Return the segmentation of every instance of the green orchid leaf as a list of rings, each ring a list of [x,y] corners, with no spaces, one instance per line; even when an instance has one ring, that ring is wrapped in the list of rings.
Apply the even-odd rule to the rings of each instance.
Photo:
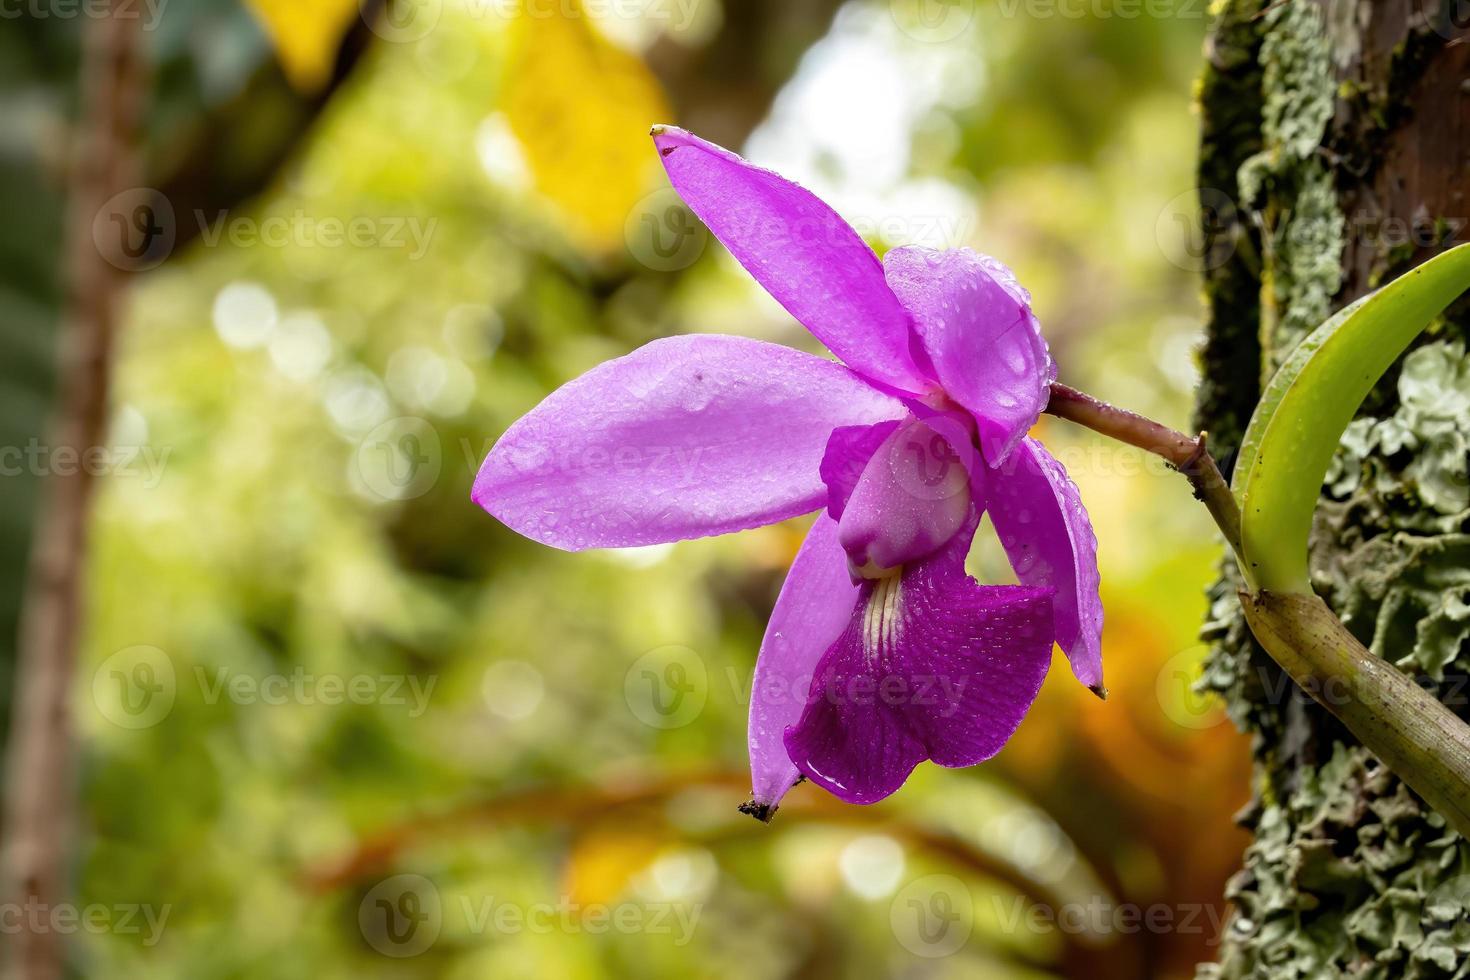
[[[1344,431],[1370,390],[1418,334],[1470,286],[1470,247],[1467,243],[1436,256],[1376,292],[1352,304],[1320,326],[1294,350],[1269,383],[1243,440],[1233,488],[1242,513],[1242,571],[1253,589],[1311,594],[1308,567],[1308,534],[1324,478]]]

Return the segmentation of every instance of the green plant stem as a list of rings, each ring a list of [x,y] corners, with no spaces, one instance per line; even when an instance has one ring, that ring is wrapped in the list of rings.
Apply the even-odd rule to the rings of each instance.
[[[1463,836],[1470,838],[1470,726],[1404,673],[1363,647],[1319,597],[1263,591],[1239,596],[1253,633],[1267,651],[1310,695],[1340,719],[1359,741],[1400,777]]]
[[[1239,594],[1253,635],[1294,682],[1341,720],[1351,733],[1465,837],[1470,838],[1470,726],[1396,667],[1368,651],[1315,593],[1258,591]],[[1241,515],[1235,498],[1205,446],[1205,434],[1193,439],[1137,414],[1110,405],[1064,385],[1054,384],[1047,412],[1162,457],[1187,477],[1238,557],[1241,553]]]

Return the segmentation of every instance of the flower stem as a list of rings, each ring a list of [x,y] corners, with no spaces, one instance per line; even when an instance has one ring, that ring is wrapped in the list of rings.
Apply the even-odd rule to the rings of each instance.
[[[1239,508],[1227,482],[1206,445],[1206,432],[1192,439],[1184,434],[1133,412],[1111,405],[1063,384],[1053,383],[1046,412],[1158,455],[1186,477],[1194,488],[1195,497],[1205,504],[1229,545],[1238,556],[1241,552],[1241,518]]]

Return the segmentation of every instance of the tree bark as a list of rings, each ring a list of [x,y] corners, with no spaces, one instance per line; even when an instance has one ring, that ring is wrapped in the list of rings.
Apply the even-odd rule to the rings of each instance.
[[[1218,6],[1207,44],[1207,67],[1200,91],[1203,131],[1199,177],[1205,217],[1208,322],[1198,419],[1222,459],[1234,453],[1264,380],[1297,342],[1328,315],[1435,253],[1470,238],[1470,53],[1464,3],[1453,0],[1231,0]],[[1256,798],[1240,818],[1255,837],[1227,891],[1234,908],[1217,963],[1200,966],[1199,978],[1424,978],[1470,976],[1470,846],[1290,682],[1249,637],[1235,595],[1240,581],[1226,564],[1204,634],[1215,646],[1200,685],[1223,696],[1233,720],[1254,739]],[[1464,434],[1470,430],[1470,305],[1463,298],[1370,396],[1339,450],[1319,508],[1312,544],[1313,585],[1366,645],[1430,687],[1462,716],[1470,716],[1470,455]]]

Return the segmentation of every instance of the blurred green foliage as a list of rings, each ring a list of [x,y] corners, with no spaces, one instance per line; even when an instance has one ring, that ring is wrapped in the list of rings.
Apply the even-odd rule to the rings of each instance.
[[[1211,708],[1164,698],[1165,671],[1197,671],[1193,638],[1214,553],[1208,522],[1176,479],[1141,457],[1051,425],[1042,434],[1070,466],[1098,523],[1110,627],[1104,644],[1114,701],[1094,704],[1057,670],[1017,742],[992,765],[968,772],[922,770],[896,800],[868,809],[830,807],[804,786],[770,829],[742,818],[745,710],[755,650],[802,524],[630,553],[560,554],[516,537],[468,501],[473,472],[496,436],[560,382],[658,335],[713,328],[813,347],[712,243],[667,263],[641,237],[645,215],[672,228],[654,153],[629,154],[645,133],[602,124],[661,101],[651,67],[698,56],[734,14],[703,0],[693,27],[559,18],[508,23],[493,4],[445,4],[428,32],[384,28],[266,189],[246,204],[175,208],[189,242],[133,290],[117,384],[117,444],[139,447],[132,472],[114,472],[97,507],[87,647],[75,698],[83,732],[84,845],[78,861],[79,903],[167,911],[162,929],[77,935],[77,968],[95,976],[888,976],[1176,976],[1208,954],[1208,936],[1183,930],[1090,936],[1016,925],[1029,903],[1213,901],[1238,853],[1228,814],[1246,796],[1235,743]],[[1173,217],[1190,209],[1195,125],[1189,104],[1203,17],[1033,16],[1027,4],[956,5],[974,18],[951,38],[926,36],[893,4],[854,0],[802,62],[751,145],[790,144],[851,191],[872,161],[797,144],[818,124],[803,102],[847,51],[946,73],[903,111],[897,183],[934,181],[955,205],[952,240],[1004,257],[1033,291],[1065,380],[1175,424],[1187,417],[1197,316],[1194,274]],[[207,46],[181,90],[303,110],[278,77],[268,97],[224,76],[269,49],[244,10],[215,5],[229,30],[157,34],[164,89],[174,86],[168,44]],[[897,924],[934,874],[960,883],[970,941],[941,957]],[[897,245],[919,217],[864,204],[877,248]],[[240,153],[274,137],[264,109],[241,116]],[[496,920],[549,906],[546,929]],[[998,548],[981,546],[975,568],[1003,576]],[[639,921],[597,929],[597,907]],[[212,153],[202,183],[239,160]],[[691,707],[657,710],[682,687]],[[629,77],[599,85],[608,63]]]

